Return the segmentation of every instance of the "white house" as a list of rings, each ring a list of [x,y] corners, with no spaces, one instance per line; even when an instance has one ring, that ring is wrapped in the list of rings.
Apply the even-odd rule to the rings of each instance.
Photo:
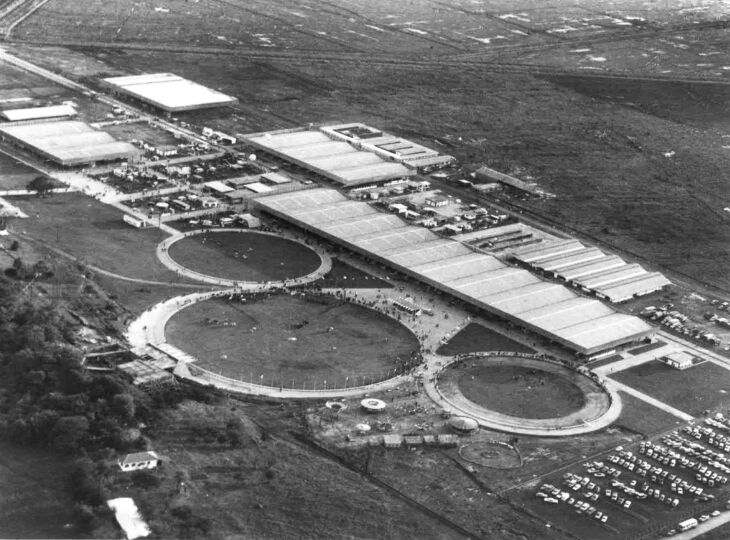
[[[160,459],[156,453],[152,451],[148,451],[144,452],[140,452],[126,455],[123,461],[117,461],[122,471],[131,471],[145,469],[154,469],[159,465]]]

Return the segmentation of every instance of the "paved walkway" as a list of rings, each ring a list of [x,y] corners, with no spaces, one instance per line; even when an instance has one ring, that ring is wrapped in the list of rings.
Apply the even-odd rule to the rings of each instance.
[[[316,246],[305,246],[316,252],[321,262],[319,268],[307,275],[280,281],[252,282],[228,279],[199,273],[181,265],[169,256],[168,250],[171,245],[184,238],[205,233],[244,232],[254,232],[258,234],[270,234],[277,237],[280,235],[258,231],[253,231],[249,229],[230,228],[220,229],[198,230],[182,233],[163,224],[159,228],[172,230],[172,236],[163,240],[157,247],[157,257],[165,266],[177,274],[199,282],[227,288],[235,287],[240,290],[253,291],[258,291],[289,286],[303,285],[320,279],[332,269],[332,258],[322,249]],[[298,241],[291,238],[286,238],[292,241]]]
[[[669,344],[659,348],[636,355],[627,354],[625,358],[593,369],[595,373],[603,376],[629,369],[657,359],[677,351],[677,347]]]
[[[677,417],[686,422],[690,421],[694,419],[691,415],[670,406],[635,389],[624,384],[609,378],[606,381],[606,386],[615,391],[622,391],[650,404],[672,415]]]

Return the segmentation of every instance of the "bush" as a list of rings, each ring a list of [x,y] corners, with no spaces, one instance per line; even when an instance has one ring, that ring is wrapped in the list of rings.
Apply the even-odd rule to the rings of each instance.
[[[18,250],[20,245],[18,241],[16,240],[14,240],[11,245],[10,247],[10,251],[16,251]]]

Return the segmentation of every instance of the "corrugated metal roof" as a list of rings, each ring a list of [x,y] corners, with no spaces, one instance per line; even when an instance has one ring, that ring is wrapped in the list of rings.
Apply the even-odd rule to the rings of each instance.
[[[508,266],[492,256],[475,252],[453,239],[441,239],[429,231],[409,225],[395,216],[381,213],[327,221],[317,211],[317,203],[327,205],[330,211],[339,204],[351,206],[353,202],[333,190],[321,188],[299,192],[261,197],[256,203],[280,216],[310,226],[315,232],[324,232],[339,239],[342,243],[387,259],[400,270],[439,286],[442,290],[521,323],[579,352],[591,353],[642,337],[652,332],[652,327],[636,317],[617,313],[597,300],[581,297],[565,286],[540,280],[528,271]],[[398,238],[412,238],[413,243],[400,244]],[[354,203],[370,207],[365,202]]]
[[[189,80],[170,73],[157,73],[151,74],[117,77],[103,79],[104,82],[120,91],[165,110],[174,111],[188,110],[235,103],[237,99]]]
[[[5,110],[0,112],[0,115],[9,121],[21,121],[37,119],[65,117],[75,116],[78,111],[69,105],[55,105],[53,106],[39,107]]]
[[[0,132],[27,147],[32,148],[47,158],[64,165],[74,165],[102,161],[131,158],[138,155],[136,148],[130,144],[116,140],[108,133],[96,130],[83,122],[75,121],[60,121],[43,123],[16,125],[0,125]]]

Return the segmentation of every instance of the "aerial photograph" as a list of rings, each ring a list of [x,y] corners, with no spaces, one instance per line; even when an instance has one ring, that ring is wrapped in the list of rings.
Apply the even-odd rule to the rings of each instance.
[[[403,540],[728,540],[730,529],[730,0],[21,0],[0,0],[0,539]]]

